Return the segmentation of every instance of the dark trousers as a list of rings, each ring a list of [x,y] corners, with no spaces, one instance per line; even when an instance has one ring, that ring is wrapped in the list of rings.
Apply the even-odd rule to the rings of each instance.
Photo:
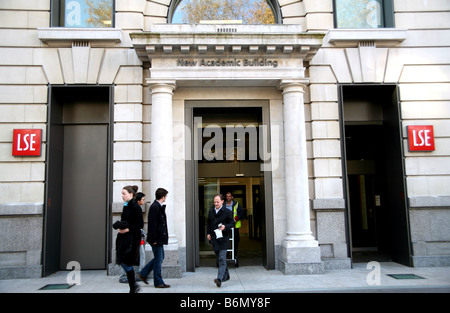
[[[234,253],[235,259],[238,255],[238,248],[240,240],[240,236],[239,229],[241,228],[234,228]]]
[[[216,258],[219,267],[218,269],[218,273],[217,278],[221,281],[228,276],[229,276],[228,268],[227,267],[226,258],[227,250],[215,250]]]
[[[151,245],[152,250],[154,255],[154,258],[148,263],[145,266],[140,272],[140,276],[147,277],[152,270],[154,271],[154,286],[159,286],[164,284],[162,277],[161,269],[164,258],[164,256],[165,258],[163,245]]]

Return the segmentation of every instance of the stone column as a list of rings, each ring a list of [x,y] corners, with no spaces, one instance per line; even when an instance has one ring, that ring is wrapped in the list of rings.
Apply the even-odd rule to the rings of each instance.
[[[169,235],[169,243],[165,247],[166,255],[163,267],[165,271],[164,277],[181,277],[181,267],[178,258],[178,241],[174,232],[175,228],[175,223],[174,223],[176,211],[174,207],[174,194],[173,147],[173,127],[172,104],[173,91],[176,89],[176,82],[171,80],[165,81],[156,81],[148,80],[151,91],[152,105],[151,148],[151,184],[150,199],[154,199],[154,194],[157,188],[163,188],[169,191],[168,197],[166,203],[166,211]]]
[[[324,267],[320,257],[320,250],[318,243],[312,235],[310,223],[310,215],[306,139],[305,119],[304,108],[304,90],[307,80],[284,80],[280,82],[279,87],[282,91],[283,97],[284,130],[285,162],[286,204],[286,225],[287,227],[286,236],[282,245],[280,260],[280,268],[284,274],[316,274],[324,272]]]

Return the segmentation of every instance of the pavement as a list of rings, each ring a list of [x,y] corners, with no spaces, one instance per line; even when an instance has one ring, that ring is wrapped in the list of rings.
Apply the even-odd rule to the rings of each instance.
[[[440,267],[412,268],[391,262],[355,263],[352,269],[338,270],[329,270],[320,275],[285,275],[277,270],[267,270],[261,266],[242,266],[235,268],[232,264],[229,268],[231,279],[223,283],[219,289],[213,281],[217,273],[217,269],[213,267],[198,267],[195,272],[185,272],[179,279],[164,279],[165,283],[172,286],[167,289],[158,289],[153,287],[153,279],[149,279],[149,286],[140,281],[141,293],[170,294],[176,293],[201,295],[219,293],[237,294],[274,293],[450,293],[450,267]],[[98,270],[94,271],[61,271],[42,278],[28,279],[0,280],[0,293],[34,293],[38,294],[71,293],[128,293],[129,289],[128,284],[119,282],[119,276],[108,276],[105,270]],[[70,289],[46,290],[39,290],[44,286],[51,284],[63,284],[68,283],[75,284]],[[408,275],[405,279],[397,279],[390,276],[392,274],[414,274],[415,276]]]

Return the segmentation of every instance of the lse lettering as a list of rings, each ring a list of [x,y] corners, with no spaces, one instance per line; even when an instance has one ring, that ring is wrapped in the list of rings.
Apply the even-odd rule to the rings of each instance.
[[[32,151],[36,151],[35,145],[36,143],[36,139],[35,141],[36,134],[26,134],[23,136],[23,140],[21,140],[21,136],[19,133],[17,143],[17,151],[25,151],[29,150]],[[23,141],[24,147],[21,147],[21,144]]]
[[[409,148],[410,151],[434,151],[435,149],[434,139],[433,126],[428,125],[426,126],[408,126]]]
[[[41,156],[41,135],[42,131],[39,129],[14,129],[13,132],[13,156]]]
[[[416,135],[416,131],[414,129],[413,134],[413,144],[418,147],[421,146],[431,146],[430,139],[431,141],[430,132],[429,130],[419,130]]]

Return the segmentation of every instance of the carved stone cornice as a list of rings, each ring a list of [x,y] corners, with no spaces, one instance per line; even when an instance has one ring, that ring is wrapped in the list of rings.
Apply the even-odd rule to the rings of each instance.
[[[149,62],[153,57],[177,58],[181,57],[224,56],[230,57],[241,56],[263,56],[285,58],[298,58],[306,61],[310,61],[322,44],[324,33],[302,33],[300,25],[198,25],[154,24],[149,32],[130,33],[130,35],[137,54],[143,62]]]

